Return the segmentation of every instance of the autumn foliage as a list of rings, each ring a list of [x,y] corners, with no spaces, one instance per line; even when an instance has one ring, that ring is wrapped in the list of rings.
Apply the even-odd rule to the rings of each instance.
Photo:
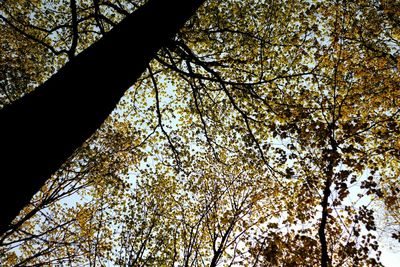
[[[380,266],[381,238],[398,246],[400,237],[400,2],[396,0],[315,1],[301,0],[272,1],[252,0],[208,0],[165,47],[160,50],[143,75],[125,94],[118,106],[102,126],[47,183],[13,222],[13,228],[0,237],[0,265],[11,266],[61,265],[66,266],[218,266]],[[1,105],[8,105],[42,82],[78,52],[82,51],[144,2],[124,0],[62,0],[48,1],[4,0],[0,5],[0,24],[5,33],[0,36]],[[71,4],[77,5],[74,14]]]

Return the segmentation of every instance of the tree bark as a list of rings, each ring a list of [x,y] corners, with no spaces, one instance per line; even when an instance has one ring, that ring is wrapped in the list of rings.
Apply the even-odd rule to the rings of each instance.
[[[126,18],[102,38],[69,62],[48,80],[34,91],[13,104],[0,110],[0,148],[1,154],[0,179],[0,235],[8,230],[12,221],[51,175],[66,161],[79,146],[95,132],[109,115],[125,92],[139,77],[159,49],[167,44],[168,40],[179,30],[205,0],[149,0],[145,5]]]
[[[321,203],[322,213],[321,220],[318,231],[319,238],[321,246],[321,267],[327,267],[331,266],[331,259],[328,252],[328,245],[326,237],[326,226],[328,222],[328,218],[329,214],[328,210],[329,204],[329,198],[331,194],[331,187],[334,177],[334,167],[337,163],[337,143],[335,139],[335,132],[334,134],[335,127],[335,123],[332,123],[328,126],[329,132],[330,147],[328,155],[328,164],[325,172],[326,178],[324,185],[323,196]]]
[[[320,241],[321,247],[321,267],[328,267],[329,265],[330,260],[328,252],[328,248],[327,243],[325,230],[327,222],[327,219],[329,214],[327,209],[329,204],[328,199],[331,193],[330,189],[331,183],[331,179],[329,176],[325,182],[325,185],[323,193],[323,198],[321,202],[322,212],[321,222],[319,228],[318,233]]]

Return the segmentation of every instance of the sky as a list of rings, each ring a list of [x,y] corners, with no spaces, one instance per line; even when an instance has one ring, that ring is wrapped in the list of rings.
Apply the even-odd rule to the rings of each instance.
[[[382,251],[381,261],[385,267],[399,267],[400,265],[400,250],[398,249],[397,251],[389,249],[390,248],[383,248]]]

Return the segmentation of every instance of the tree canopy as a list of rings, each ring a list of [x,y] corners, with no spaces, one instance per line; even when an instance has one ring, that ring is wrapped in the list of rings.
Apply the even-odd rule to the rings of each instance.
[[[6,266],[29,266],[59,264],[70,266],[89,266],[113,264],[121,266],[380,266],[381,238],[398,246],[400,239],[400,74],[400,2],[384,0],[325,1],[291,0],[279,1],[245,0],[214,1],[208,0],[165,47],[160,49],[146,71],[128,91],[107,120],[46,183],[14,221],[12,227],[0,237],[0,263]],[[59,0],[49,1],[5,0],[0,5],[1,26],[5,33],[0,37],[2,88],[0,98],[7,106],[39,84],[145,2],[129,0]]]
[[[65,52],[70,60],[50,78],[30,93],[0,110],[0,121],[4,130],[0,132],[0,143],[3,160],[1,175],[7,178],[0,194],[0,202],[4,203],[10,198],[14,200],[2,209],[3,214],[0,218],[0,233],[4,233],[19,212],[40,189],[48,178],[98,129],[115,107],[127,88],[139,78],[160,48],[167,45],[170,39],[194,13],[203,0],[172,0],[167,2],[160,0],[151,0],[128,16],[96,42],[75,57],[75,52],[79,36],[75,1],[71,1],[72,25],[73,31],[71,47]]]

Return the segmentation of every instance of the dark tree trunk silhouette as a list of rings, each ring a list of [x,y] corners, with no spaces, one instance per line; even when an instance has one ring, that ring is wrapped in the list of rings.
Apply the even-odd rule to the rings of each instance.
[[[146,4],[125,19],[101,39],[73,59],[48,80],[34,91],[13,104],[4,108],[0,112],[0,145],[1,157],[0,176],[1,180],[0,189],[0,234],[11,228],[11,222],[51,175],[66,161],[79,146],[96,131],[114,108],[124,93],[139,77],[160,48],[167,45],[168,41],[185,23],[205,0],[150,0]]]
[[[331,194],[330,188],[334,177],[334,167],[337,163],[337,143],[335,139],[335,121],[328,126],[329,132],[330,147],[328,155],[328,164],[325,171],[326,179],[324,184],[324,188],[321,203],[322,212],[321,221],[319,227],[318,232],[321,248],[321,267],[327,267],[331,266],[331,259],[328,252],[328,244],[326,234],[326,228],[328,221],[329,211],[328,213],[329,202],[329,198]]]

